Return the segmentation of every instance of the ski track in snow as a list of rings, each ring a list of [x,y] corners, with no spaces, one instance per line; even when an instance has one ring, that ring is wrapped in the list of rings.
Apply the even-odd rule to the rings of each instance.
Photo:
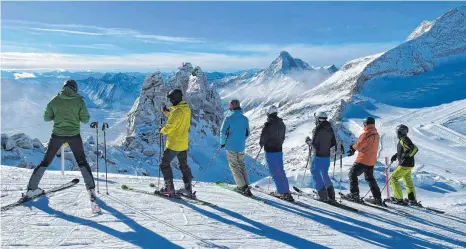
[[[311,207],[306,208],[288,203],[258,192],[254,192],[268,203],[252,200],[209,183],[196,184],[197,197],[218,205],[213,207],[175,202],[158,197],[123,190],[119,187],[124,184],[137,188],[150,190],[149,183],[157,180],[153,178],[110,174],[109,195],[101,188],[99,203],[103,211],[102,215],[91,215],[86,189],[81,181],[77,186],[31,202],[11,210],[1,213],[1,248],[29,247],[34,248],[230,248],[394,248],[403,245],[403,248],[464,248],[466,244],[466,214],[463,201],[463,212],[452,209],[446,209],[447,215],[437,215],[405,207],[401,209],[410,213],[409,218],[354,204],[347,204],[361,209],[361,213],[352,213],[318,202],[303,198],[298,199]],[[15,201],[23,192],[17,187],[27,184],[31,170],[2,166],[1,171],[2,206]],[[64,177],[57,171],[47,171],[40,186],[46,189],[80,176],[78,172],[66,172]],[[465,192],[456,192],[460,200],[464,198]],[[177,187],[181,187],[182,182],[176,182]]]

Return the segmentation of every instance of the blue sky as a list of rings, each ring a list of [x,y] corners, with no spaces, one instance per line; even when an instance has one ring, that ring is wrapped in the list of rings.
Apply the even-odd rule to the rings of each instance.
[[[249,68],[264,68],[283,50],[287,50],[294,56],[316,66],[334,64],[339,66],[349,60],[387,50],[402,42],[424,20],[432,20],[461,4],[456,2],[265,2],[2,2],[2,68],[41,70],[65,69],[72,70],[91,70],[101,71],[112,70],[151,71],[158,69],[165,71],[173,70],[184,61],[189,61],[207,70],[231,71]]]

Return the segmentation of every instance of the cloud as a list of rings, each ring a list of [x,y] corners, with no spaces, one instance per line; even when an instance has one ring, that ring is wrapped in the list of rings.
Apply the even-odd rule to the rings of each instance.
[[[82,44],[60,44],[56,46],[58,46],[75,48],[79,48],[94,49],[100,49],[105,50],[112,49],[116,49],[121,48],[113,44],[88,44],[90,45]]]
[[[200,43],[205,41],[199,38],[181,37],[150,34],[145,34],[133,29],[115,28],[108,28],[96,26],[92,26],[71,24],[49,24],[45,23],[16,20],[4,20],[2,28],[23,30],[28,31],[32,31],[42,33],[58,33],[74,35],[97,36],[118,36],[122,38],[126,38],[156,42],[192,43]]]
[[[141,70],[145,71],[166,70],[172,70],[178,68],[182,62],[188,61],[201,67],[206,70],[235,70],[247,68],[264,67],[273,60],[273,57],[255,56],[245,56],[210,53],[196,53],[188,52],[166,53],[129,54],[123,55],[103,55],[81,54],[44,53],[3,52],[1,55],[1,63],[3,68],[10,70],[53,70],[57,68],[62,68],[68,70],[83,70],[87,69],[100,70]]]
[[[13,74],[15,79],[33,78],[37,77],[32,73],[24,72],[22,73],[15,73]]]

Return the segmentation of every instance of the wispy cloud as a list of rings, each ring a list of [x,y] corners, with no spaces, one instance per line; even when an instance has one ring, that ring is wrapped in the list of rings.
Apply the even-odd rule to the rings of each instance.
[[[157,42],[189,43],[200,43],[205,41],[199,38],[184,37],[160,35],[156,34],[146,34],[133,29],[115,28],[108,28],[104,27],[70,24],[49,24],[45,23],[16,20],[3,20],[3,28],[38,32],[41,33],[59,33],[73,35],[98,36],[118,36],[122,38],[126,38],[143,40]]]
[[[15,70],[53,70],[57,68],[61,68],[69,70],[83,70],[87,69],[100,70],[131,70],[154,71],[159,69],[167,71],[178,68],[182,62],[188,61],[196,65],[200,65],[204,70],[234,70],[248,68],[258,68],[268,64],[274,57],[254,56],[243,56],[222,54],[210,53],[193,53],[189,52],[167,53],[130,54],[124,55],[91,55],[52,53],[28,53],[6,52],[1,54],[1,64],[4,69]]]
[[[66,47],[77,48],[96,49],[108,50],[109,49],[116,49],[121,48],[113,44],[88,44],[90,45],[82,44],[60,44],[56,46]]]

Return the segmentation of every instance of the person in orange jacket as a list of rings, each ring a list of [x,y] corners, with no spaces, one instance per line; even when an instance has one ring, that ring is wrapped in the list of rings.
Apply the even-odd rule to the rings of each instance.
[[[352,167],[349,172],[350,186],[350,193],[345,196],[349,200],[360,202],[358,180],[358,176],[364,173],[365,179],[368,183],[373,196],[373,198],[364,199],[367,202],[377,205],[382,205],[381,193],[374,175],[374,167],[377,161],[377,155],[380,137],[375,126],[375,119],[372,117],[367,117],[364,121],[364,132],[360,135],[356,144],[350,145],[350,151],[348,151],[349,156],[352,156],[358,150],[358,155]]]

